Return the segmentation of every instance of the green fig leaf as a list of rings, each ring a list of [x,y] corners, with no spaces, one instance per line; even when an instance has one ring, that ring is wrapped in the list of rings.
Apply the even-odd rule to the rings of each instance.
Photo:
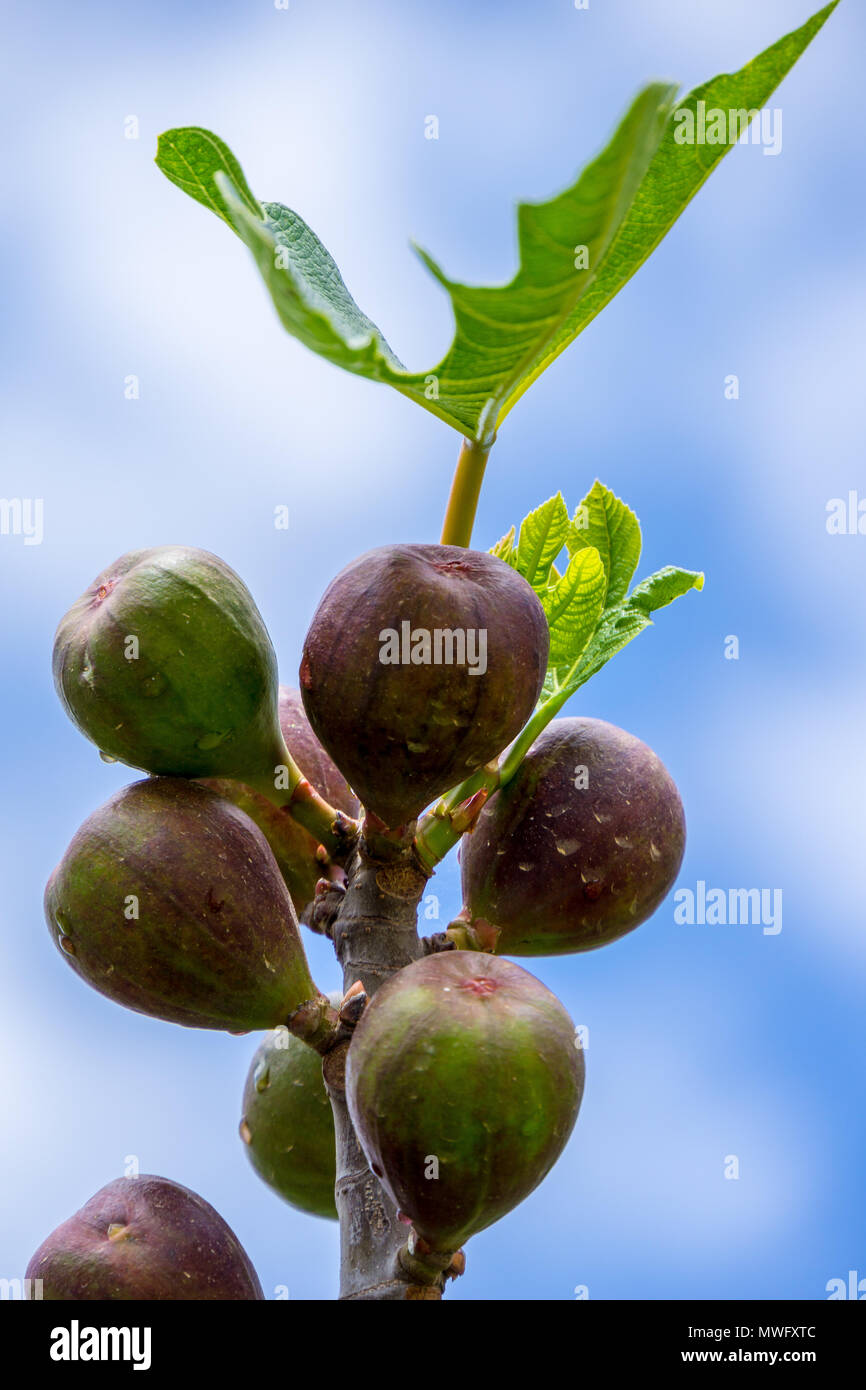
[[[620,603],[606,610],[573,669],[563,680],[546,684],[547,689],[556,694],[559,705],[584,684],[644,629],[653,625],[650,614],[691,590],[702,590],[704,583],[704,574],[673,567],[666,567],[644,580]]]
[[[625,596],[640,558],[641,548],[641,530],[635,514],[609,489],[596,480],[592,488],[577,509],[566,543],[570,555],[574,556],[586,547],[592,547],[600,554],[606,577],[605,608],[615,605]]]
[[[518,536],[515,568],[541,597],[550,583],[551,568],[556,558],[563,549],[570,532],[571,523],[563,496],[559,493],[526,516],[521,525]]]
[[[517,548],[515,542],[516,529],[513,525],[508,532],[491,548],[490,553],[509,565],[513,568],[517,568]]]
[[[838,4],[833,0],[799,28],[776,42],[735,74],[723,74],[698,87],[675,106],[676,87],[663,83],[651,83],[638,94],[610,141],[568,189],[547,202],[517,206],[519,269],[505,286],[474,287],[449,279],[428,254],[418,249],[422,261],[450,296],[455,318],[455,338],[439,365],[423,373],[406,370],[376,325],[357,307],[328,251],[297,213],[278,203],[258,203],[246,183],[238,161],[220,138],[199,127],[176,128],[160,136],[156,162],[169,179],[228,223],[251,250],[285,329],[314,351],[350,372],[390,385],[486,448],[518,398],[630,279],[656,247],[725,154],[737,141]],[[691,143],[683,134],[701,113],[698,103],[745,117],[718,143]]]
[[[556,677],[564,677],[574,666],[596,629],[603,611],[607,580],[602,558],[596,549],[588,547],[576,552],[571,558],[565,573],[547,591],[542,599],[550,630],[550,651],[548,669]]]
[[[156,162],[164,174],[183,191],[222,218],[232,229],[234,224],[227,205],[216,182],[216,174],[221,172],[231,180],[235,193],[254,216],[261,216],[260,208],[246,182],[240,165],[225,143],[208,130],[197,127],[170,129],[159,136]]]

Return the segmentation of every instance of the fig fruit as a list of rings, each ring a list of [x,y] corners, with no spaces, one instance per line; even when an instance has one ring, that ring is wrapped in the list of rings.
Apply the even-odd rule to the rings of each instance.
[[[273,1027],[318,993],[311,980],[289,894],[264,835],[239,809],[206,787],[181,779],[158,778],[141,781],[121,790],[90,816],[76,833],[46,889],[45,912],[52,935],[71,966],[100,993],[138,1012],[190,1026],[242,1031]]]
[[[454,546],[394,545],[372,550],[350,564],[332,581],[318,607],[305,642],[300,672],[301,697],[315,732],[364,805],[392,828],[411,820],[434,799],[499,754],[524,725],[540,694],[546,669],[549,637],[544,611],[532,589],[516,571],[494,556]]]
[[[236,574],[213,554],[188,547],[165,546],[127,553],[97,577],[60,622],[55,639],[53,661],[55,684],[71,719],[105,756],[155,774],[190,777],[264,775],[284,761],[277,717],[277,665],[269,635],[249,591]]]
[[[238,781],[223,778],[207,780],[206,784],[238,806],[255,821],[267,838],[290,892],[295,909],[299,917],[314,895],[316,883],[323,873],[322,864],[316,859],[317,841],[286,809],[277,807],[261,793]],[[360,808],[346,781],[314,734],[305,713],[299,692],[282,684],[279,688],[279,723],[289,752],[304,775],[329,804],[353,818],[357,816]]]
[[[162,1177],[143,1175],[133,1178],[120,1178],[106,1185],[75,1214],[49,1235],[33,1256],[27,1268],[27,1279],[42,1281],[42,1298],[53,1301],[160,1301],[262,1300],[264,1296],[252,1263],[234,1233],[212,1206],[190,1189]]]
[[[321,1056],[281,1027],[267,1037],[255,1053],[245,1085],[240,1132],[249,1158],[258,1175],[291,1205],[313,1215],[337,1219],[334,1191],[336,1176],[335,1132],[331,1104],[324,1085]],[[335,996],[331,1001],[339,1008],[341,996]]]
[[[461,872],[466,916],[486,930],[498,928],[495,950],[503,954],[527,956],[588,950],[616,940],[649,918],[672,887],[682,860],[685,843],[685,818],[676,785],[655,753],[634,736],[604,721],[582,718],[555,719],[535,741],[513,779],[487,801],[472,831],[461,843]]]
[[[372,1169],[416,1231],[436,1249],[451,1250],[510,1211],[541,1182],[563,1149],[577,1118],[584,1082],[584,1059],[565,1008],[542,983],[515,963],[470,950],[432,954],[402,969],[377,991],[362,1016],[347,1053],[347,1099],[353,1123]]]

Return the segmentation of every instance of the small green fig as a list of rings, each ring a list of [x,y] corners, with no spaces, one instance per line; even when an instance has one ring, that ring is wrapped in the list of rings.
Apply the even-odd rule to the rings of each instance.
[[[319,605],[305,641],[300,673],[301,695],[313,729],[364,805],[393,828],[413,819],[431,801],[498,755],[521,729],[539,697],[546,669],[549,637],[544,611],[532,589],[516,571],[492,555],[455,546],[393,545],[373,550],[348,565],[331,583]]]
[[[432,954],[402,969],[377,991],[361,1017],[348,1051],[346,1084],[349,1112],[372,1170],[418,1233],[438,1250],[452,1250],[511,1210],[541,1182],[563,1150],[576,1120],[584,1086],[584,1060],[573,1025],[561,1003],[540,981],[512,962],[469,950]]]
[[[249,591],[236,574],[216,556],[190,547],[165,546],[127,553],[97,577],[61,621],[55,639],[53,661],[55,684],[70,717],[107,757],[156,774],[176,776],[268,776],[284,760],[277,716],[277,665],[269,635]]]
[[[334,1190],[336,1176],[335,1133],[332,1109],[323,1078],[321,1056],[282,1027],[267,1036],[254,1055],[244,1090],[240,1134],[253,1167],[263,1180],[293,1206],[313,1215],[337,1219]],[[340,995],[331,1001],[339,1008]]]
[[[206,784],[235,803],[253,819],[266,836],[291,894],[294,907],[299,917],[313,898],[317,881],[323,875],[323,868],[316,855],[318,846],[315,838],[293,818],[288,809],[277,807],[261,793],[240,782],[223,778],[208,780]],[[357,816],[360,808],[346,781],[315,736],[304,711],[299,692],[282,684],[279,688],[279,722],[288,750],[304,775],[329,804],[353,818]]]
[[[289,894],[263,833],[236,807],[206,787],[183,779],[156,778],[134,783],[116,794],[83,823],[48,883],[45,900],[46,918],[54,939],[73,969],[99,992],[136,1011],[189,1026],[242,1031],[274,1027],[318,993],[311,980]]]
[[[486,803],[472,832],[463,839],[460,853],[465,917],[486,935],[496,934],[496,953],[524,956],[586,951],[617,939],[647,920],[670,890],[679,870],[685,847],[685,818],[676,786],[655,753],[635,737],[604,721],[580,718],[555,719],[537,739],[512,780]]]
[[[56,1301],[160,1301],[263,1300],[264,1296],[254,1266],[235,1235],[215,1209],[190,1189],[162,1177],[145,1175],[117,1179],[101,1189],[73,1216],[48,1236],[28,1263],[26,1278],[41,1281],[41,1298]]]

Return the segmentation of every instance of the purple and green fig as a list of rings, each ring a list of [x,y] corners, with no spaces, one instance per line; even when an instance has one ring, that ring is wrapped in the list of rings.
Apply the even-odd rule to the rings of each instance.
[[[72,968],[100,993],[138,1012],[185,1025],[238,1032],[275,1027],[318,993],[311,979],[289,893],[264,835],[241,810],[203,785],[182,779],[158,778],[136,782],[117,793],[82,824],[49,881],[45,897],[46,918],[55,941]]]
[[[229,778],[209,779],[206,784],[238,806],[255,821],[267,838],[290,892],[295,909],[299,917],[313,898],[317,881],[323,874],[323,866],[317,858],[317,840],[284,808],[277,807],[260,792]],[[330,805],[354,819],[361,808],[348,784],[314,734],[305,713],[299,692],[282,684],[279,688],[279,723],[289,752],[303,774]]]
[[[501,954],[523,956],[550,955],[588,950],[612,942],[637,927],[655,911],[675,882],[685,848],[685,817],[676,785],[655,753],[637,738],[603,720],[564,718],[553,721],[539,736],[513,778],[487,802],[460,851],[465,923],[470,941],[478,938]]]
[[[25,1277],[41,1281],[41,1298],[53,1301],[217,1301],[263,1300],[264,1296],[253,1265],[234,1233],[214,1208],[191,1190],[166,1178],[145,1175],[119,1179],[107,1184],[74,1215],[49,1235],[30,1260]]]
[[[289,1204],[312,1215],[337,1219],[334,1191],[336,1175],[335,1131],[332,1108],[323,1079],[321,1056],[280,1027],[263,1040],[253,1058],[244,1089],[240,1134],[253,1167],[261,1178]],[[330,1001],[338,1008],[341,995],[334,995]]]
[[[55,638],[53,664],[55,682],[62,701],[73,722],[107,757],[160,776],[269,778],[284,757],[277,713],[277,664],[267,629],[246,586],[226,564],[208,552],[183,546],[164,546],[125,554],[98,576],[62,619]]]
[[[372,550],[350,564],[329,584],[306,637],[300,671],[301,694],[312,728],[365,807],[392,828],[413,820],[431,801],[498,755],[524,725],[539,697],[546,669],[550,636],[544,612],[530,585],[513,569],[492,555],[455,546],[394,545]]]
[[[404,1216],[435,1250],[454,1250],[516,1206],[541,1182],[561,1153],[575,1124],[584,1086],[584,1059],[570,1018],[560,1002],[541,982],[515,963],[472,951],[449,951],[428,956],[402,969],[378,990],[364,1012],[347,1053],[347,1099],[352,1120],[371,1167]]]

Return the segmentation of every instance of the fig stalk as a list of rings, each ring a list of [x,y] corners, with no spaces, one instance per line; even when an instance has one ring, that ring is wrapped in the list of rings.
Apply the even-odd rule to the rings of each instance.
[[[284,744],[280,764],[275,765],[273,776],[247,777],[247,784],[266,797],[276,807],[286,809],[295,821],[311,834],[338,860],[345,856],[357,829],[357,822],[351,817],[336,809],[318,792],[304,775]]]

